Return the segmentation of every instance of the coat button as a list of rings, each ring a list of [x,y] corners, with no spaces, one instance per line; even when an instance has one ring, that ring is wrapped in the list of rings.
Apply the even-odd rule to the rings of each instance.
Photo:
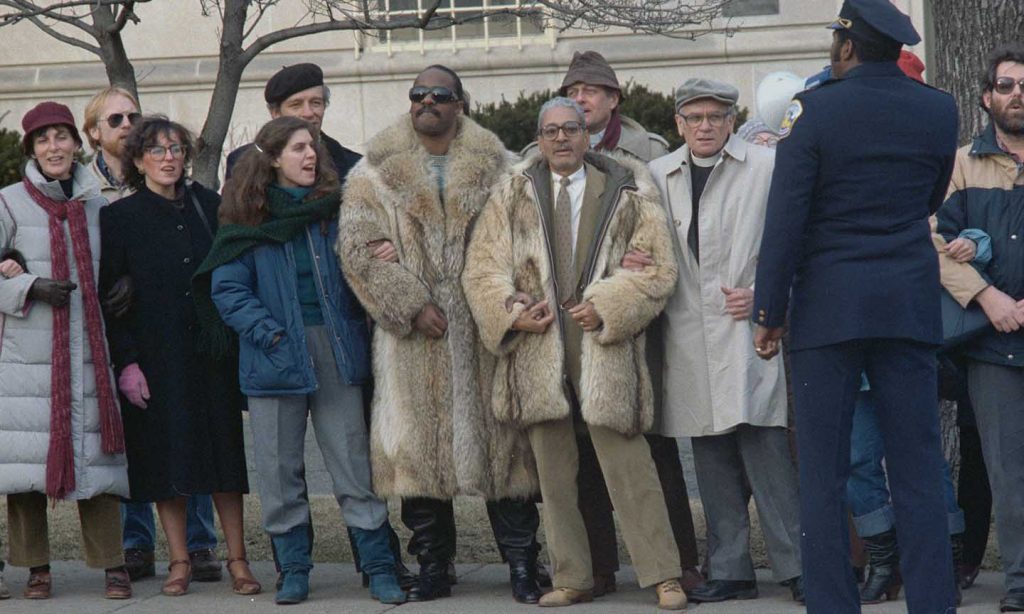
[[[190,257],[186,257],[184,258],[183,259],[183,263],[188,264],[191,262],[191,258]]]
[[[184,230],[184,226],[180,224],[176,227],[178,231],[182,231]]]
[[[1007,359],[1012,360],[1014,359],[1014,355],[1012,354],[1008,354],[1007,357]]]
[[[186,291],[184,294],[185,297],[189,297],[191,296],[191,292],[190,291]]]
[[[680,227],[682,223],[680,219],[674,219],[674,224],[676,227]]]
[[[1017,239],[1017,235],[1015,234],[1013,234],[1010,236],[1011,240],[1015,240]]]

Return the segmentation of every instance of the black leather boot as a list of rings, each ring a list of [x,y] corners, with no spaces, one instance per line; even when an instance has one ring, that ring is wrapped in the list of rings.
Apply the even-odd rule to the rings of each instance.
[[[954,582],[956,605],[959,606],[962,604],[962,595],[960,578],[958,574],[963,565],[964,559],[964,533],[958,533],[950,536],[954,569]]]
[[[413,532],[409,544],[409,552],[415,555],[420,565],[420,571],[413,585],[408,589],[408,601],[427,601],[451,595],[448,568],[454,554],[454,512],[451,501],[426,498],[404,498],[401,512],[403,523]]]
[[[537,558],[540,548],[535,536],[539,525],[539,515],[535,501],[524,499],[506,499],[487,502],[487,510],[495,540],[504,560],[509,564],[513,598],[519,603],[534,604],[539,601],[541,594],[538,578]]]
[[[902,581],[899,570],[899,555],[897,537],[894,528],[883,533],[863,539],[869,558],[870,568],[866,579],[860,591],[861,602],[865,604],[874,604],[896,599],[902,587]]]

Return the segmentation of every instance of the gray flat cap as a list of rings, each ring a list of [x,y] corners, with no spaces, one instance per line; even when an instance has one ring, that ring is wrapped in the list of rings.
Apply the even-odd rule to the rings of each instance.
[[[739,96],[739,92],[737,88],[727,83],[703,78],[691,78],[684,81],[675,91],[675,107],[677,111],[681,106],[699,99],[710,98],[729,105],[735,105]]]

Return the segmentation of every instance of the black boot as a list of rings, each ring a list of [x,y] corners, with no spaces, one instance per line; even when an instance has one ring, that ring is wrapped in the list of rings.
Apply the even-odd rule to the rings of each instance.
[[[454,513],[451,501],[426,498],[404,498],[402,502],[402,521],[413,532],[409,542],[409,552],[417,557],[420,567],[420,571],[413,586],[408,591],[408,601],[427,601],[451,595],[451,586],[448,576],[448,567],[454,556]]]
[[[861,602],[865,604],[874,604],[896,599],[902,587],[902,581],[899,570],[899,555],[897,537],[894,528],[883,533],[863,539],[869,558],[870,569],[860,592]]]
[[[964,557],[964,533],[959,533],[950,536],[952,552],[952,556],[954,567],[954,582],[956,605],[959,606],[962,604],[962,595],[960,578],[958,574],[963,565]]]
[[[541,593],[538,582],[537,557],[540,547],[536,539],[536,534],[539,524],[539,515],[535,501],[530,500],[505,498],[497,501],[487,501],[487,510],[495,540],[504,560],[508,562],[510,569],[510,577],[513,597],[518,603],[533,604],[538,603]]]
[[[537,570],[536,551],[532,549],[523,550],[515,549],[507,549],[505,553],[507,558],[510,571],[510,580],[513,598],[519,603],[528,604],[537,604],[542,594],[537,577]]]

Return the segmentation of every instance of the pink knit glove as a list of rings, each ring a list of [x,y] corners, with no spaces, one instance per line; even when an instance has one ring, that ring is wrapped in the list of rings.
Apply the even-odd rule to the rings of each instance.
[[[148,407],[146,401],[150,399],[150,393],[146,379],[143,373],[137,363],[132,363],[123,369],[118,379],[118,385],[119,389],[127,398],[131,404],[144,409]]]

